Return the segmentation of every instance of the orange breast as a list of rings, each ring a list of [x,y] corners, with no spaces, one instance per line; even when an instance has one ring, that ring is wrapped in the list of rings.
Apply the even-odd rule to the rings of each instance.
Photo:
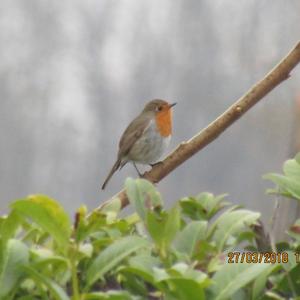
[[[159,132],[163,137],[167,137],[172,134],[172,109],[168,109],[157,113],[156,116],[156,122],[157,128]]]

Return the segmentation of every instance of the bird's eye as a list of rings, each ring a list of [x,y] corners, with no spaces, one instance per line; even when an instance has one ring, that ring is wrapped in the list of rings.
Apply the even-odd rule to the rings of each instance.
[[[157,111],[162,111],[163,107],[161,106],[157,106],[156,110],[157,108]]]

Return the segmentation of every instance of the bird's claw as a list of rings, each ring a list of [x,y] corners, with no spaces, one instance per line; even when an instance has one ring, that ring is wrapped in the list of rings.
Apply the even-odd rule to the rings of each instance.
[[[151,164],[149,164],[152,168],[158,165],[163,164],[163,162],[161,161]]]

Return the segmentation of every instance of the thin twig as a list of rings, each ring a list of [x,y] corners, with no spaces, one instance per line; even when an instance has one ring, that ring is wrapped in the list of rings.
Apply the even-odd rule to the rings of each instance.
[[[282,82],[290,77],[290,71],[300,62],[300,41],[297,44],[278,65],[273,68],[263,79],[256,84],[244,95],[215,120],[204,129],[188,141],[182,143],[170,154],[166,157],[162,163],[156,165],[148,172],[144,173],[144,178],[156,184],[176,168],[196,153],[202,149],[214,140],[232,124],[248,111],[253,106],[258,102],[272,90]],[[128,205],[128,199],[124,189],[110,199],[106,201],[94,210],[98,211],[102,209],[114,199],[118,198],[122,209]]]

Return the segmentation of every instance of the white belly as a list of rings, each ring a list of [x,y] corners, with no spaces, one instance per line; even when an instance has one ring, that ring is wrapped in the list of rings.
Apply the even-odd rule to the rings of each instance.
[[[140,139],[136,141],[129,153],[127,157],[128,160],[143,164],[149,164],[157,162],[159,160],[170,143],[171,135],[167,137],[162,137],[156,129],[154,122],[152,122],[146,130]]]

